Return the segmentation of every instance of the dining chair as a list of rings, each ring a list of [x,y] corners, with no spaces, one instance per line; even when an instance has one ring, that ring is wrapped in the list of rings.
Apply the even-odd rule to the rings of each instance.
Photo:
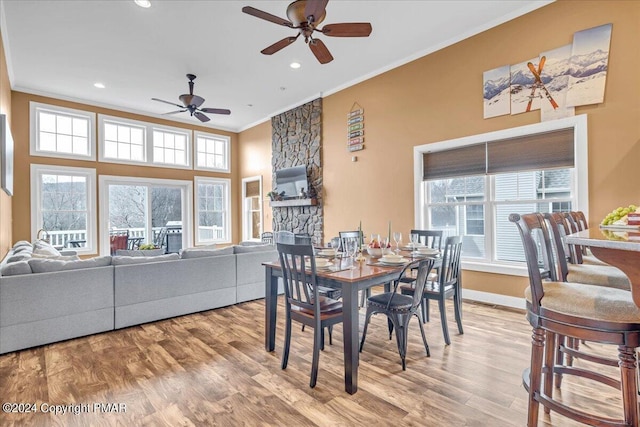
[[[281,369],[286,369],[289,355],[292,329],[292,319],[314,329],[313,351],[310,384],[311,388],[315,387],[318,373],[319,353],[324,345],[323,331],[325,327],[329,328],[336,324],[342,323],[343,317],[342,302],[322,296],[318,293],[315,258],[312,246],[305,244],[301,245],[281,243],[276,243],[282,270],[285,292],[285,339]]]
[[[430,353],[419,308],[421,301],[420,295],[426,284],[430,272],[435,262],[433,258],[420,259],[405,265],[398,277],[399,279],[411,273],[412,269],[417,269],[416,286],[416,293],[412,296],[404,295],[397,292],[400,280],[396,280],[392,291],[373,295],[367,299],[366,317],[360,345],[360,352],[362,352],[371,318],[374,314],[381,313],[387,316],[389,328],[389,339],[392,338],[392,329],[395,329],[397,345],[402,364],[402,369],[406,371],[406,358],[408,339],[407,331],[409,322],[412,317],[417,317],[427,357],[429,357]]]
[[[590,253],[587,247],[584,247],[580,245],[570,245],[571,249],[569,256],[570,263],[579,264],[608,265],[606,262],[600,260]],[[576,212],[564,212],[563,214],[566,222],[571,233],[574,233],[586,229],[583,224],[587,224],[585,217],[584,222],[576,220],[584,217],[584,213],[580,212],[581,216]]]
[[[428,300],[437,300],[439,308],[443,334],[446,345],[450,345],[450,339],[447,322],[445,301],[449,298],[453,298],[455,319],[457,324],[459,333],[463,335],[462,316],[461,277],[461,264],[462,240],[461,236],[451,236],[446,238],[444,250],[442,256],[442,264],[438,272],[436,277],[430,276],[424,286],[422,293],[422,318],[426,321],[428,314]],[[417,291],[417,282],[411,282],[413,283],[401,285],[400,290],[403,295],[414,295]]]
[[[110,254],[115,255],[118,250],[126,250],[128,247],[128,239],[129,233],[127,229],[123,231],[114,231],[110,232]]]
[[[517,226],[523,244],[529,279],[529,286],[525,291],[527,317],[533,329],[530,368],[523,373],[523,384],[529,393],[527,426],[537,426],[540,404],[567,417],[589,425],[626,426],[637,426],[639,418],[638,411],[638,380],[636,375],[637,363],[635,350],[640,344],[640,310],[633,301],[630,292],[614,288],[556,281],[543,281],[539,266],[545,262],[540,257],[552,256],[541,251],[538,235],[549,235],[549,228],[543,215],[534,213],[525,215],[511,214],[508,219]],[[565,399],[561,401],[554,398],[551,391],[552,374],[560,372],[593,380],[600,384],[618,388],[622,394],[623,419],[617,420],[606,419],[594,413],[572,406],[571,400]],[[618,346],[620,381],[597,372],[554,364],[554,350],[558,336],[570,337],[575,340],[583,340]],[[594,388],[591,393],[598,394]]]
[[[423,243],[427,247],[434,249],[442,250],[443,230],[424,230],[412,229],[409,234],[418,234],[419,238],[419,242]]]
[[[340,247],[338,251],[345,252],[346,243],[347,239],[354,238],[359,242],[363,242],[363,233],[359,229],[354,231],[340,231],[339,233],[340,243]],[[371,294],[371,288],[367,288],[366,290],[360,291],[360,307],[363,307],[365,305],[365,301]]]
[[[274,242],[274,237],[272,232],[263,232],[261,235],[261,242],[267,244],[273,244]]]
[[[568,246],[564,240],[567,234],[571,232],[563,214],[556,212],[544,213],[544,218],[552,225],[550,228],[557,256],[555,260],[557,264],[558,272],[558,280],[562,281],[613,287],[625,290],[630,291],[631,285],[626,275],[620,270],[615,267],[608,265],[586,264],[573,264],[568,262],[570,256],[566,253]]]

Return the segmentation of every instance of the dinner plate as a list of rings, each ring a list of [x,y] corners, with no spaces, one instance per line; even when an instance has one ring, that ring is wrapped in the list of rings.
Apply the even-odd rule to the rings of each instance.
[[[440,251],[437,249],[425,247],[421,248],[418,248],[415,252],[421,255],[431,255],[438,254]]]
[[[411,244],[401,247],[402,250],[410,251],[414,251],[413,250],[426,247],[423,243],[418,243],[414,245],[411,245]]]
[[[335,253],[336,252],[332,249],[322,249],[317,252],[317,256],[322,257],[334,257]]]
[[[397,265],[401,265],[407,262],[408,261],[406,258],[402,258],[395,260],[388,259],[386,260],[382,258],[381,257],[379,261],[381,264],[388,265],[392,265],[396,266]]]
[[[319,269],[327,269],[333,266],[333,263],[329,261],[328,261],[325,263],[318,263],[319,260],[316,260],[316,268]]]

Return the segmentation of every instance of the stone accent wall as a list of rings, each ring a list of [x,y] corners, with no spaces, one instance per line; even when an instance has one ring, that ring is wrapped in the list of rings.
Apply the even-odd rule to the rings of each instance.
[[[296,233],[305,233],[314,237],[317,242],[323,242],[322,163],[322,148],[321,129],[322,99],[319,98],[281,114],[272,118],[272,163],[273,183],[275,183],[275,171],[283,168],[303,165],[307,165],[307,174],[310,187],[307,191],[316,196],[318,202],[317,206],[273,207],[273,231],[287,230]]]

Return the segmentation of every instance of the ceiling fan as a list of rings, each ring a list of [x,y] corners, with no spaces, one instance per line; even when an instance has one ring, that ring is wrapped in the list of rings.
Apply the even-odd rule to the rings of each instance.
[[[312,52],[321,64],[325,64],[333,60],[333,57],[323,42],[319,39],[313,37],[314,30],[327,36],[340,37],[368,37],[373,29],[370,23],[341,23],[325,25],[322,29],[316,28],[325,19],[328,0],[296,0],[288,6],[286,12],[288,19],[283,19],[271,14],[249,6],[243,7],[242,11],[252,16],[294,29],[298,29],[299,33],[295,36],[287,37],[262,50],[261,53],[268,55],[275,53],[294,42],[302,34]]]
[[[182,105],[152,97],[153,100],[165,103],[179,107],[181,109],[163,114],[175,114],[188,111],[192,117],[193,115],[202,122],[207,122],[211,119],[203,113],[207,113],[229,115],[231,111],[227,109],[211,108],[198,108],[204,103],[205,99],[199,96],[193,94],[194,82],[196,76],[192,74],[187,74],[186,76],[189,80],[189,94],[183,94],[179,96],[179,100],[184,104]]]

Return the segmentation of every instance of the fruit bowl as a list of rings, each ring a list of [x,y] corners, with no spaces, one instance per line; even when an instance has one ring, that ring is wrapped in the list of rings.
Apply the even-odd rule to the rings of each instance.
[[[382,249],[380,248],[367,247],[367,252],[370,256],[378,258],[382,256]],[[386,248],[384,252],[387,253],[392,249],[388,247],[389,248]]]

